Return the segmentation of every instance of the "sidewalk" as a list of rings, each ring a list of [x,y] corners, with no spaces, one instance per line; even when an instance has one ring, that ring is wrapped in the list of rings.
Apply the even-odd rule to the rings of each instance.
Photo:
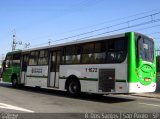
[[[153,93],[142,93],[130,94],[133,96],[137,96],[151,98],[156,98],[160,99],[160,92],[155,92]]]

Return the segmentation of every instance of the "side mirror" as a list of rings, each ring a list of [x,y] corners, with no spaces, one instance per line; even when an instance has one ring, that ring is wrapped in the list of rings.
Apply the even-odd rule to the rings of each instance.
[[[6,60],[5,67],[6,68],[10,67],[10,61],[8,60]]]
[[[6,63],[5,68],[8,68],[8,64],[7,65]]]
[[[6,61],[3,61],[2,66],[2,72],[6,70]]]
[[[3,61],[3,69],[8,68],[10,66],[10,62],[7,60],[8,61]]]
[[[3,65],[2,65],[4,69],[6,66],[6,61],[3,61]]]

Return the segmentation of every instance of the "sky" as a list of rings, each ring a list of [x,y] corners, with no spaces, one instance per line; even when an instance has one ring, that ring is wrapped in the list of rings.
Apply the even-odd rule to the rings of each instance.
[[[24,49],[26,44],[31,44],[28,48],[44,46],[49,45],[49,40],[53,46],[54,44],[76,40],[82,40],[86,38],[98,37],[103,36],[108,36],[108,35],[121,33],[129,31],[134,31],[142,33],[154,38],[157,44],[157,47],[159,47],[160,39],[160,4],[160,0],[0,0],[0,42],[0,59],[4,57],[6,53],[12,50],[13,33],[15,35],[17,44],[16,49]],[[22,42],[22,44],[19,43]]]

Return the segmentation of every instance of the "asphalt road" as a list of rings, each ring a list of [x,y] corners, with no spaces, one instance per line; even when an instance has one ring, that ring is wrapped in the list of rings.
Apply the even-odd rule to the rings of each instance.
[[[149,98],[139,97],[127,95],[115,95],[99,96],[82,94],[81,96],[77,97],[72,97],[68,96],[65,92],[46,89],[42,89],[36,88],[26,87],[19,89],[12,88],[10,84],[6,84],[0,83],[0,112],[5,114],[6,113],[47,113],[54,114],[58,113],[56,117],[63,118],[63,117],[67,118],[68,117],[64,114],[66,113],[70,113],[68,118],[80,118],[84,117],[84,113],[145,113],[151,113],[160,112],[160,101],[159,99]],[[75,117],[74,113],[81,113],[83,114],[78,116],[76,115]],[[60,113],[65,113],[63,114],[58,114]],[[45,116],[45,114],[42,115]]]

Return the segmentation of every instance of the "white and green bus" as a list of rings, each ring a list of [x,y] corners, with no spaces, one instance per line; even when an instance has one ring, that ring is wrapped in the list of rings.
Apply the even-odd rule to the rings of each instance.
[[[24,50],[16,51],[11,52],[7,53],[5,60],[3,64],[3,72],[2,76],[4,82],[11,82],[14,87],[15,87],[21,84],[25,86],[48,88],[53,89],[64,90],[72,94],[78,94],[82,92],[101,94],[118,93],[131,93],[150,92],[154,92],[156,88],[156,60],[154,43],[153,39],[141,34],[133,32],[129,32],[121,34],[96,38],[84,40],[71,42],[55,45]]]

